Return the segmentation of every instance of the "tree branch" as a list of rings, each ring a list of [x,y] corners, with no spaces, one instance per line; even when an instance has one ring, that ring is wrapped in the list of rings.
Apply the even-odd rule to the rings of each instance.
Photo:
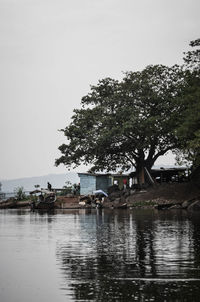
[[[165,154],[167,151],[172,150],[172,147],[167,147],[166,149],[162,150],[161,150],[152,158],[153,164],[158,158],[159,157]]]

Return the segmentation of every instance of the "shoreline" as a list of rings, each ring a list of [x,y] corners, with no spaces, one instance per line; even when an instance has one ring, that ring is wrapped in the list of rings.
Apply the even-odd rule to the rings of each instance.
[[[125,190],[121,191],[116,191],[110,194],[109,193],[109,198],[105,197],[103,203],[99,204],[104,208],[118,209],[121,208],[146,208],[169,209],[174,208],[179,209],[200,210],[200,186],[196,180],[196,182],[178,183],[165,184],[147,188],[146,190],[134,191],[130,189]],[[85,200],[83,196],[66,195],[68,196],[57,196],[57,200],[55,202],[55,209],[88,209],[95,208],[95,203],[88,204],[88,200],[92,201],[91,200],[91,196],[85,196]],[[14,197],[0,202],[0,209],[25,208],[31,208],[32,201],[34,200],[28,199],[21,201],[17,201]],[[84,201],[83,204],[79,204],[79,200]]]
[[[105,209],[146,209],[169,210],[174,209],[187,210],[191,210],[200,211],[200,197],[197,197],[190,200],[179,202],[175,200],[166,200],[160,199],[140,201],[130,202],[124,202],[126,203],[111,201],[106,201],[102,204],[102,208]],[[90,204],[82,205],[79,204],[79,197],[76,198],[72,197],[63,197],[56,200],[54,210],[66,210],[92,209],[96,209],[96,207]],[[10,201],[0,202],[0,210],[7,209],[31,209],[32,200],[22,201]]]

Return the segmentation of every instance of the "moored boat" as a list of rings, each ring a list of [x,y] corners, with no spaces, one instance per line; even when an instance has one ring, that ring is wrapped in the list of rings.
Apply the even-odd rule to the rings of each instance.
[[[33,195],[37,196],[37,199],[31,203],[31,209],[33,210],[38,209],[43,210],[47,210],[54,209],[55,207],[56,196],[55,192],[47,190],[42,189],[40,190],[35,190],[29,193],[32,195],[35,194]]]

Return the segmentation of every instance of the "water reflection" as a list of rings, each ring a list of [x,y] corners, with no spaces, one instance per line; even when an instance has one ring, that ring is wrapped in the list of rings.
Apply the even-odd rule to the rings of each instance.
[[[200,247],[199,222],[198,218],[188,217],[186,212],[177,212],[135,211],[103,211],[95,212],[83,212],[75,216],[74,222],[71,226],[71,236],[57,242],[57,254],[58,264],[64,277],[61,287],[69,295],[69,288],[74,301],[80,301],[175,301],[199,301],[200,271],[200,260],[199,251]]]
[[[199,214],[191,216],[182,211],[165,211],[161,212],[144,210],[119,210],[64,210],[52,213],[38,212],[32,212],[24,210],[8,210],[0,212],[0,239],[1,243],[0,254],[0,301],[7,302],[17,302],[54,301],[58,302],[75,301],[199,301],[200,271],[200,225]]]

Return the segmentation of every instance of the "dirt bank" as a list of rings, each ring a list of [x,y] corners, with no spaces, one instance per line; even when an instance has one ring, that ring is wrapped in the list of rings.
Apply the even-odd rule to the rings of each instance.
[[[154,207],[155,205],[166,204],[170,203],[175,204],[179,203],[180,204],[186,201],[191,200],[200,196],[200,187],[197,183],[189,182],[187,183],[178,183],[157,185],[153,187],[150,187],[146,190],[132,192],[127,190],[126,192],[120,191],[116,192],[109,196],[109,198],[105,198],[103,205],[103,207],[108,208],[116,208],[121,207],[125,202],[128,207]],[[79,205],[79,197],[58,197],[56,203],[56,207],[59,208],[67,209],[91,207],[90,205],[82,206]]]
[[[24,208],[30,208],[31,200],[22,201],[18,201],[13,198],[11,198],[5,201],[1,201],[0,204],[0,209],[7,209]]]
[[[150,201],[155,200],[175,202],[183,202],[187,200],[190,200],[199,196],[200,196],[200,187],[196,184],[192,182],[187,182],[189,183],[177,183],[167,184],[157,185],[153,187],[148,188],[145,192],[139,192],[132,194],[128,197],[127,197],[126,201],[132,203],[142,201]]]
[[[81,208],[79,204],[79,199],[78,195],[77,197],[58,196],[56,201],[55,203],[55,207],[59,209],[72,209]]]

